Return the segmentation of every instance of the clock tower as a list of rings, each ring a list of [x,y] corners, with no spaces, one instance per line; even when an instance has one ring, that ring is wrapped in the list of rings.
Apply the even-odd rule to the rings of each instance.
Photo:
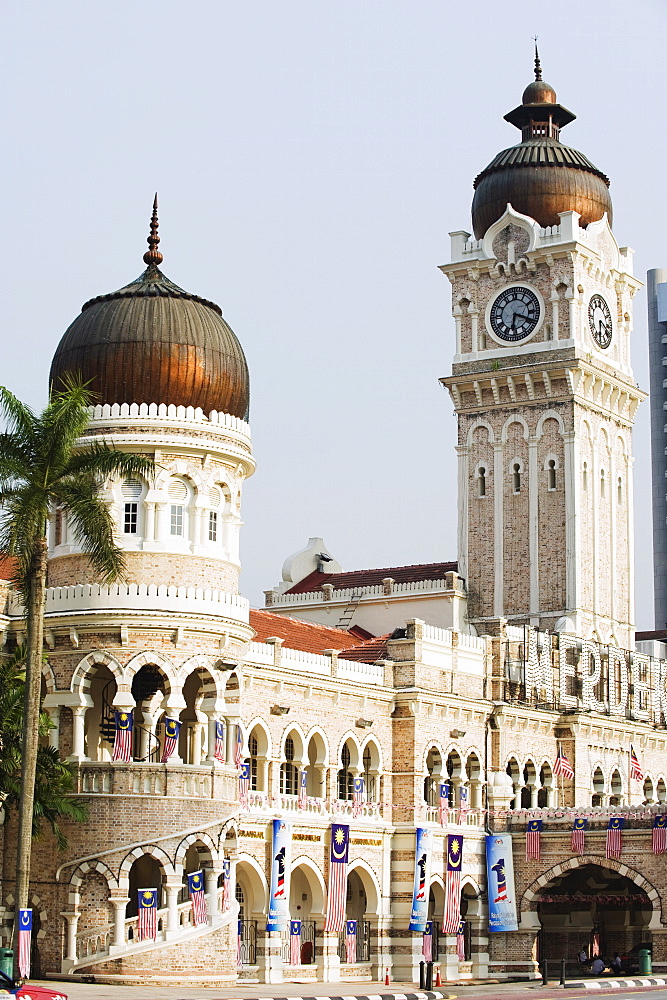
[[[634,598],[631,431],[636,408],[645,395],[636,385],[631,366],[632,299],[641,284],[632,275],[631,250],[619,247],[613,233],[609,179],[582,154],[560,142],[560,131],[576,117],[557,101],[555,90],[542,80],[538,53],[534,81],[524,91],[522,103],[504,117],[522,132],[522,142],[499,153],[476,179],[472,212],[473,234],[462,231],[451,233],[451,262],[441,267],[451,282],[457,346],[451,376],[442,380],[449,390],[458,416],[459,495],[459,573],[467,580],[469,621],[482,632],[493,618],[569,632],[626,648],[634,646]]]

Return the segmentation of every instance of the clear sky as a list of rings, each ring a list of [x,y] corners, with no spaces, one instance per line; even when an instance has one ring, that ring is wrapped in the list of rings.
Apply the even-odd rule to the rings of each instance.
[[[665,176],[667,157],[663,71],[667,16],[665,0],[560,0],[559,4],[478,0],[188,0],[25,0],[4,5],[0,47],[2,155],[1,159],[2,381],[30,404],[44,404],[51,353],[85,300],[123,285],[140,273],[153,191],[159,189],[163,270],[177,284],[217,301],[246,350],[251,372],[251,420],[258,472],[247,484],[243,503],[243,590],[255,604],[279,580],[283,558],[320,534],[346,569],[455,559],[456,513],[455,422],[451,403],[437,378],[450,372],[453,341],[449,283],[436,268],[449,258],[448,231],[469,228],[473,178],[499,150],[518,141],[517,131],[502,120],[532,78],[532,35],[538,34],[545,78],[578,117],[562,137],[611,177],[617,239],[636,250],[636,274],[667,263]],[[645,403],[636,423],[637,622],[643,628],[653,627],[648,407]],[[647,388],[645,297],[635,299],[634,363],[637,380]]]

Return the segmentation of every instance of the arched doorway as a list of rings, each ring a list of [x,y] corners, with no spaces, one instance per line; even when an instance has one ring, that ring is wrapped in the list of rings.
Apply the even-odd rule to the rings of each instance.
[[[564,957],[568,963],[576,963],[580,952],[585,951],[589,958],[599,953],[602,958],[611,959],[616,952],[623,957],[638,945],[652,942],[649,927],[654,907],[647,892],[629,877],[614,868],[600,865],[590,861],[560,874],[533,892],[541,927],[538,942],[538,958],[559,960]]]

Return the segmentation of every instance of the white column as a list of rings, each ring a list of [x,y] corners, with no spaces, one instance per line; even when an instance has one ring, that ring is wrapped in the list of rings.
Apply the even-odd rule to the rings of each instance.
[[[209,923],[213,923],[215,918],[218,914],[218,885],[217,887],[218,872],[212,869],[204,869],[205,887],[205,891],[207,898],[207,910]]]
[[[72,752],[67,760],[74,761],[81,761],[89,759],[85,755],[85,714],[87,710],[86,706],[76,706],[72,708],[73,725],[72,740]]]
[[[558,294],[554,289],[551,294],[552,312],[552,323],[553,339],[555,340],[559,339],[559,299]]]
[[[144,506],[145,510],[144,540],[151,542],[155,540],[155,516],[156,504],[153,502],[146,502]]]
[[[164,503],[158,503],[155,505],[156,509],[156,541],[167,543],[170,537],[170,514],[169,505]]]
[[[214,756],[216,737],[216,721],[224,721],[220,718],[218,719],[214,716],[209,716],[208,723],[208,751],[205,763],[215,766],[217,762],[220,763]],[[225,746],[225,753],[227,752],[227,748]],[[228,730],[229,726],[226,726],[226,730]]]
[[[54,728],[51,729],[49,733],[49,741],[50,745],[57,750],[59,749],[60,737],[60,724],[61,706],[53,706],[46,709]]]
[[[539,615],[540,606],[539,591],[539,522],[538,511],[539,493],[538,448],[538,438],[530,436],[528,446],[529,513],[529,577],[530,595],[529,599],[530,615],[535,616]]]
[[[494,492],[494,616],[502,618],[504,609],[504,567],[503,552],[504,548],[503,527],[503,488],[504,484],[503,467],[503,442],[495,442],[493,446],[494,450],[494,482],[493,486]]]
[[[479,330],[479,310],[474,306],[471,303],[468,308],[468,312],[471,317],[471,330],[472,352],[477,353],[482,345],[480,341],[478,330]]]
[[[178,896],[183,884],[174,884],[166,883],[164,887],[166,896],[167,906],[167,925],[165,939],[172,937],[179,931]]]
[[[114,921],[113,948],[119,949],[125,946],[125,928],[126,910],[128,901],[127,897],[119,898],[110,897],[110,901],[114,908]]]
[[[76,939],[77,927],[80,914],[72,912],[63,914],[66,920],[67,927],[66,934],[66,952],[65,959],[74,963],[77,958]]]
[[[627,610],[629,626],[628,642],[631,642],[634,635],[635,621],[635,575],[634,552],[634,525],[633,502],[633,473],[634,457],[628,452],[626,467],[626,490],[625,495],[626,509],[627,565],[623,571],[627,573],[628,603]]]
[[[196,766],[200,766],[202,755],[202,732],[203,724],[196,720],[192,725],[191,759],[190,763]]]
[[[616,548],[617,532],[618,488],[618,470],[615,459],[616,448],[613,435],[611,435],[611,443],[609,449],[609,467],[610,487],[609,491],[611,543],[610,552],[610,578],[612,582],[610,588],[610,615],[614,632],[617,632],[616,624],[618,620],[616,588],[613,583],[617,578],[617,565],[618,565]]]

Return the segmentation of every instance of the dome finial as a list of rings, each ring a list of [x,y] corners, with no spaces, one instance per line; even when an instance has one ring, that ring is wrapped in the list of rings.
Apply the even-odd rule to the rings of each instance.
[[[534,59],[535,67],[534,72],[536,81],[542,81],[542,72],[538,49],[537,42],[539,36],[534,36],[535,48],[535,61]]]
[[[159,224],[157,212],[158,206],[158,196],[156,191],[154,199],[152,214],[150,225],[150,236],[146,239],[150,249],[144,254],[143,259],[147,265],[159,266],[163,260],[163,255],[159,252],[158,247],[160,240],[158,233]]]

